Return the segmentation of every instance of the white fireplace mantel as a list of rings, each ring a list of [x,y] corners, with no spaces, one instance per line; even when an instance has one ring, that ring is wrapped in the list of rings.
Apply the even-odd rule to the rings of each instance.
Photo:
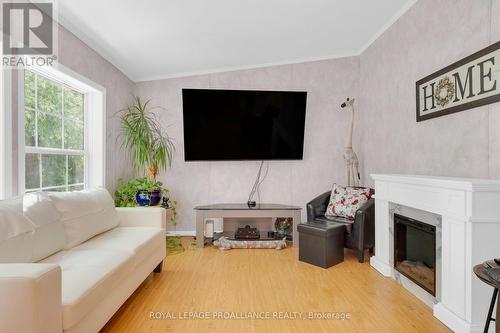
[[[376,213],[375,232],[375,254],[370,261],[372,266],[385,276],[395,277],[393,265],[393,237],[390,231],[392,221],[391,204],[403,205],[440,215],[442,224],[441,243],[440,296],[433,308],[434,316],[456,332],[482,332],[492,292],[491,288],[476,278],[473,272],[473,266],[489,259],[500,256],[500,181],[494,180],[406,175],[372,174],[375,184],[375,209]],[[494,324],[489,330],[494,331]]]

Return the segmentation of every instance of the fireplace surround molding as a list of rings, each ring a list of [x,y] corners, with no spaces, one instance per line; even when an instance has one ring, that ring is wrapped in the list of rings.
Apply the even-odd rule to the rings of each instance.
[[[410,175],[382,174],[371,174],[375,184],[375,255],[370,260],[371,266],[387,277],[395,278],[399,275],[393,266],[393,214],[395,205],[401,205],[435,214],[441,216],[441,232],[436,234],[437,240],[440,244],[439,258],[440,266],[437,278],[440,282],[440,291],[433,308],[433,315],[455,332],[482,332],[492,291],[490,287],[480,282],[473,274],[473,266],[488,259],[500,256],[500,181],[496,180]]]

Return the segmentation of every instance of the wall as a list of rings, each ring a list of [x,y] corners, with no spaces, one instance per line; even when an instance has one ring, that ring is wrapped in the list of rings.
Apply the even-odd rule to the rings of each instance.
[[[115,189],[118,177],[130,177],[132,173],[131,167],[124,152],[117,148],[116,139],[119,122],[115,115],[118,110],[123,109],[132,98],[134,83],[110,63],[63,27],[59,25],[58,32],[58,62],[74,71],[106,88],[106,187],[112,194]],[[18,104],[17,89],[18,85],[17,78],[17,71],[13,71],[12,82],[13,137],[12,148],[12,168],[13,172],[12,183],[13,194],[17,195],[17,155],[17,120]]]
[[[345,169],[342,157],[349,114],[339,110],[339,106],[346,96],[358,96],[358,75],[359,65],[357,57],[257,69],[137,83],[135,93],[144,98],[152,100],[152,104],[166,109],[159,111],[160,120],[167,127],[169,135],[175,139],[177,149],[172,168],[158,177],[171,189],[174,198],[178,203],[178,231],[191,231],[195,229],[195,217],[193,208],[197,205],[221,202],[246,202],[258,169],[258,162],[184,162],[181,88],[189,88],[263,89],[276,90],[308,90],[304,154],[304,161],[269,162],[269,173],[261,188],[260,197],[261,202],[272,202],[297,205],[304,208],[307,201],[330,188],[333,182],[344,182]]]
[[[357,132],[362,143],[358,148],[362,166],[363,177],[367,180],[370,173],[397,173],[492,178],[500,178],[500,103],[416,123],[415,118],[415,82],[428,75],[499,40],[500,36],[500,0],[478,1],[420,0],[410,9],[360,56],[360,124]]]
[[[65,66],[95,82],[106,88],[106,187],[112,194],[116,187],[118,177],[129,177],[133,174],[131,168],[124,151],[122,151],[116,143],[116,139],[119,127],[119,122],[116,116],[116,112],[126,107],[131,100],[133,95],[134,83],[120,71],[110,63],[66,29],[60,26],[59,29],[59,62]]]
[[[500,179],[500,102],[489,106],[489,151],[490,155],[489,166],[489,175],[491,178]],[[500,0],[492,0],[490,19],[490,42],[492,43],[500,40]]]
[[[357,96],[357,106],[354,148],[360,159],[363,184],[373,185],[370,173],[397,173],[492,178],[500,178],[500,103],[416,123],[415,118],[415,81],[487,46],[500,39],[500,0],[468,1],[420,0],[358,57],[183,78],[136,83],[136,93],[167,109],[160,114],[164,124],[171,124],[169,131],[177,141],[177,155],[172,169],[161,176],[179,203],[179,230],[194,230],[193,207],[198,204],[220,202],[245,202],[259,164],[247,162],[183,162],[181,88],[304,89],[309,92],[308,98],[304,162],[271,162],[269,175],[262,187],[261,200],[295,204],[303,207],[309,199],[327,189],[333,181],[344,182],[342,153],[347,113],[337,112],[339,103],[347,96]]]

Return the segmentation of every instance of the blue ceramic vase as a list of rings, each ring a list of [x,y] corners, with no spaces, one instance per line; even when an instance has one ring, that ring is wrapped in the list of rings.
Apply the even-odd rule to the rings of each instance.
[[[150,204],[150,195],[148,191],[144,190],[139,190],[136,194],[136,199],[137,203],[141,206],[149,206]]]
[[[136,199],[137,203],[141,206],[155,206],[159,204],[161,200],[162,196],[160,191],[156,190],[149,192],[145,190],[141,190],[136,193]]]

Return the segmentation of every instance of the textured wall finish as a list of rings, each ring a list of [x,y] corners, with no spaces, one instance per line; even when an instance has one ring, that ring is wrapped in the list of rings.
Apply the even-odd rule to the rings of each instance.
[[[500,103],[489,105],[489,134],[490,138],[489,145],[490,160],[489,167],[489,176],[493,178],[500,179]],[[490,14],[491,19],[490,26],[491,24],[490,40],[492,43],[500,40],[500,0],[492,0],[491,15]]]
[[[132,175],[130,164],[127,159],[125,153],[119,149],[116,143],[117,130],[119,129],[119,120],[115,115],[117,111],[123,109],[132,98],[134,83],[115,67],[111,64],[67,30],[60,26],[59,29],[59,62],[65,66],[95,82],[106,88],[106,187],[112,194],[116,187],[118,177],[128,177]]]
[[[179,230],[194,230],[194,216],[191,208],[197,204],[221,202],[244,202],[259,164],[250,162],[184,162],[182,147],[182,117],[181,88],[302,89],[309,91],[308,97],[304,161],[288,162],[271,162],[268,178],[262,187],[261,200],[294,204],[302,206],[316,194],[327,189],[332,181],[343,182],[342,139],[348,119],[346,113],[336,112],[339,102],[348,95],[357,96],[355,137],[354,148],[358,153],[363,184],[372,185],[369,173],[396,173],[493,178],[500,178],[500,103],[416,123],[415,118],[415,82],[420,79],[500,39],[500,0],[470,1],[420,0],[358,57],[207,75],[175,79],[136,83],[136,93],[145,98],[153,98],[153,104],[167,108],[161,114],[164,124],[171,124],[169,131],[177,141],[178,152],[172,169],[161,176],[179,203]]]
[[[331,187],[332,182],[344,182],[345,170],[342,157],[346,127],[349,121],[349,113],[340,111],[340,103],[348,96],[358,96],[358,74],[359,66],[357,58],[343,58],[338,59],[241,71],[230,72],[182,78],[137,83],[135,93],[146,99],[152,99],[151,104],[166,108],[158,112],[162,121],[176,142],[177,152],[171,169],[158,177],[171,189],[174,199],[178,201],[178,220],[177,231],[191,231],[195,229],[195,218],[193,207],[197,205],[221,202],[246,202],[258,169],[258,162],[184,162],[182,116],[182,88],[260,89],[269,90],[303,90],[308,91],[304,151],[304,159],[300,161],[277,161],[269,162],[269,172],[267,178],[261,187],[260,201],[298,205],[304,208],[306,202]],[[359,129],[355,128],[355,136],[359,135]],[[206,135],[210,135],[209,128]],[[356,148],[358,143],[354,142]]]
[[[500,32],[496,32],[496,37],[491,36],[491,29],[495,26],[496,31],[500,30],[499,1],[446,1],[420,0],[366,50],[360,57],[360,124],[363,144],[359,153],[364,177],[372,173],[397,173],[488,178],[490,176],[499,177],[500,171],[499,103],[416,123],[415,120],[415,81],[483,48],[498,40]],[[497,12],[496,17],[492,12],[492,7]]]
[[[269,174],[261,189],[260,201],[293,204],[303,207],[315,195],[327,190],[333,181],[344,182],[344,168],[342,156],[348,113],[339,111],[339,104],[348,96],[356,97],[356,126],[354,130],[354,146],[359,158],[363,184],[372,185],[369,173],[397,173],[492,178],[500,178],[500,103],[489,105],[418,123],[415,122],[415,81],[491,44],[500,40],[500,0],[420,0],[358,57],[346,58],[174,79],[135,83],[63,27],[59,28],[59,62],[106,88],[107,135],[106,187],[111,191],[115,190],[117,178],[132,176],[132,171],[124,153],[115,142],[119,125],[115,113],[126,105],[134,91],[143,97],[152,99],[152,104],[164,107],[160,117],[177,143],[177,152],[172,169],[160,176],[179,203],[179,230],[194,230],[194,215],[192,209],[197,204],[221,202],[245,202],[258,167],[258,162],[184,162],[183,148],[181,88],[267,89],[272,90],[308,90],[304,161],[270,162]],[[13,101],[15,111],[17,100],[14,96]],[[17,84],[14,77],[14,93]]]
[[[58,61],[63,65],[104,87],[106,92],[106,187],[112,194],[115,189],[118,177],[128,177],[132,175],[132,170],[124,152],[118,149],[116,143],[117,130],[119,126],[119,122],[115,115],[118,110],[123,109],[132,98],[134,83],[115,67],[80,40],[61,26],[58,28]],[[17,153],[17,132],[18,90],[17,69],[12,76],[12,91],[13,129],[13,140],[12,145],[13,195],[17,195],[18,187],[17,180],[18,174]]]

